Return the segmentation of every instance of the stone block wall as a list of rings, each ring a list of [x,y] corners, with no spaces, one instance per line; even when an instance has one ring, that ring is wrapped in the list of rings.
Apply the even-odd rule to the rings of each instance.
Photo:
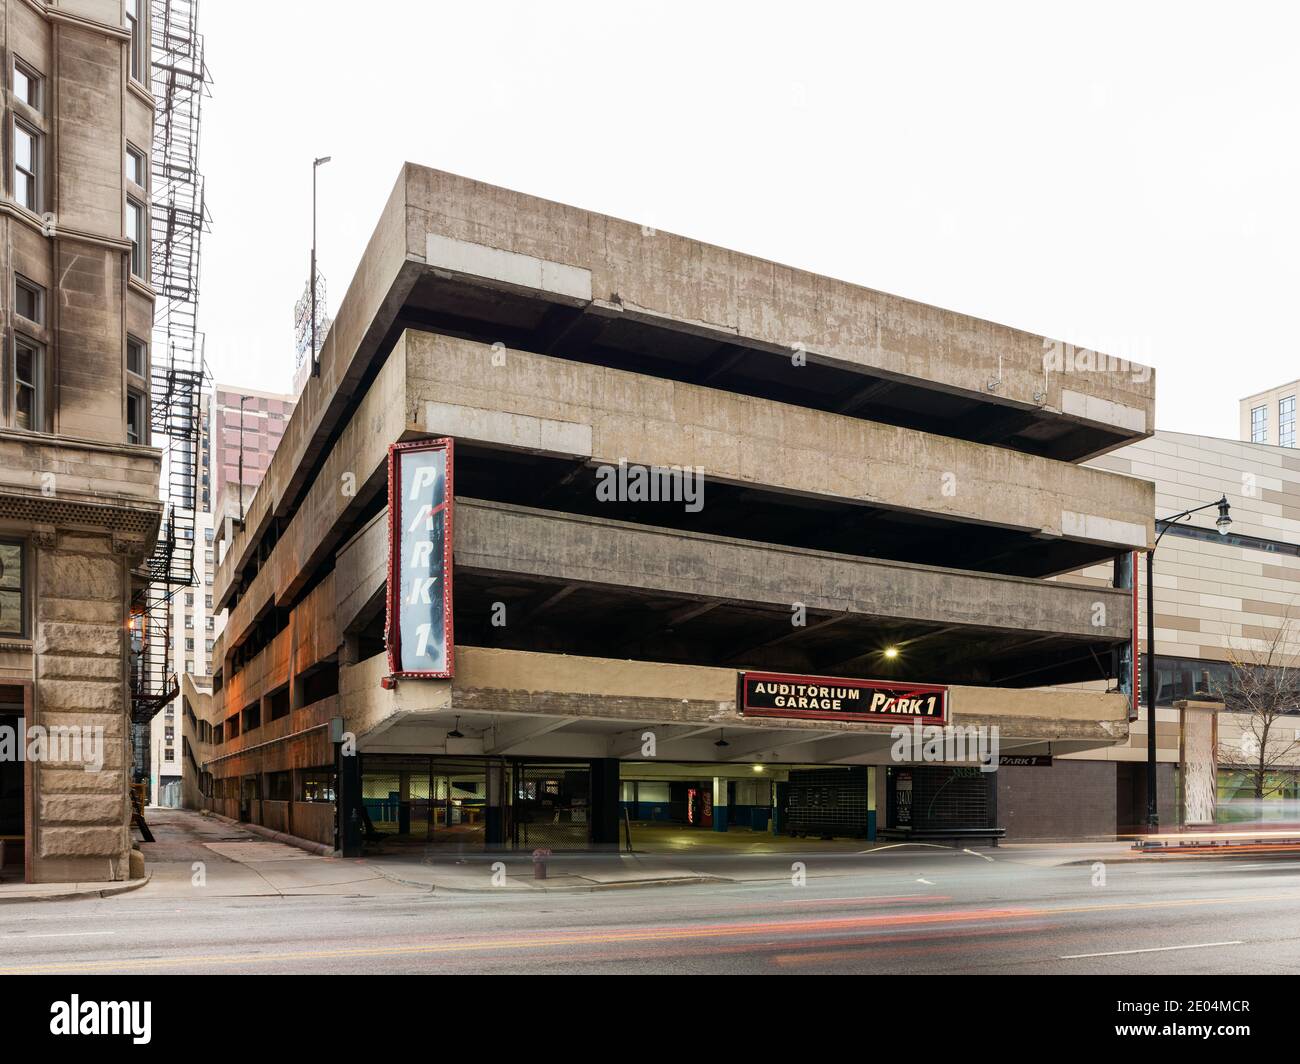
[[[102,765],[96,772],[71,759],[39,762],[35,767],[33,878],[35,882],[120,880],[128,877],[129,833],[129,698],[127,667],[128,559],[116,551],[111,537],[67,533],[43,536],[36,546],[33,642],[35,684],[32,722],[46,729],[64,727],[102,730]]]

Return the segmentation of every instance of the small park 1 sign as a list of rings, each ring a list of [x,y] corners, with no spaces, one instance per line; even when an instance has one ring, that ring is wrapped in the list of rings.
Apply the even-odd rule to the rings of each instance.
[[[452,615],[453,475],[453,440],[444,438],[390,446],[389,453],[389,548],[387,640],[390,673],[397,678],[450,678],[453,672],[454,648]]]
[[[740,674],[738,698],[739,711],[744,716],[882,722],[918,722],[940,724],[947,722],[947,688],[942,686],[852,679],[748,672]]]

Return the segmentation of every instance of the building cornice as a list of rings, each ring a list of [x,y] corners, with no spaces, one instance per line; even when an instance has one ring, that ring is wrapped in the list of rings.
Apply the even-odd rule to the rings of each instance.
[[[124,27],[116,26],[64,11],[58,7],[36,0],[22,0],[25,5],[43,18],[50,22],[72,26],[124,42],[129,42],[131,33]]]
[[[53,215],[43,217],[35,214],[9,200],[0,200],[0,215],[9,217],[25,225],[46,238],[57,239],[77,240],[119,252],[131,251],[132,242],[125,238],[105,236],[74,228],[60,226]]]

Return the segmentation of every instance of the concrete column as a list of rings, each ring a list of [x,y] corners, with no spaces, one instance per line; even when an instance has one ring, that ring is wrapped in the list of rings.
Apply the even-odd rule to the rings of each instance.
[[[410,799],[410,774],[404,771],[399,773],[399,802],[398,811],[399,833],[405,835],[409,835],[411,828]]]
[[[364,832],[364,819],[362,812],[360,755],[344,756],[340,753],[338,770],[339,790],[336,805],[339,817],[338,831],[343,858],[362,857],[362,839]]]
[[[877,775],[884,775],[875,766],[867,766],[868,830],[868,841],[874,841],[876,837],[877,821]]]
[[[618,846],[619,838],[620,806],[619,802],[620,762],[613,757],[591,760],[591,838],[593,845],[606,848]]]
[[[728,828],[728,779],[723,777],[713,777],[713,831],[726,832]]]
[[[488,848],[502,847],[505,843],[505,813],[508,802],[508,770],[504,764],[489,764],[486,769],[485,844]]]

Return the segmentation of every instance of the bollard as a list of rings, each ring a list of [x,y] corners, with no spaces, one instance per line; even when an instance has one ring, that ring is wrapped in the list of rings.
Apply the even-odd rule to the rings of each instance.
[[[533,851],[532,855],[534,866],[534,878],[538,880],[547,880],[547,860],[552,856],[552,852],[548,849],[540,848]]]

